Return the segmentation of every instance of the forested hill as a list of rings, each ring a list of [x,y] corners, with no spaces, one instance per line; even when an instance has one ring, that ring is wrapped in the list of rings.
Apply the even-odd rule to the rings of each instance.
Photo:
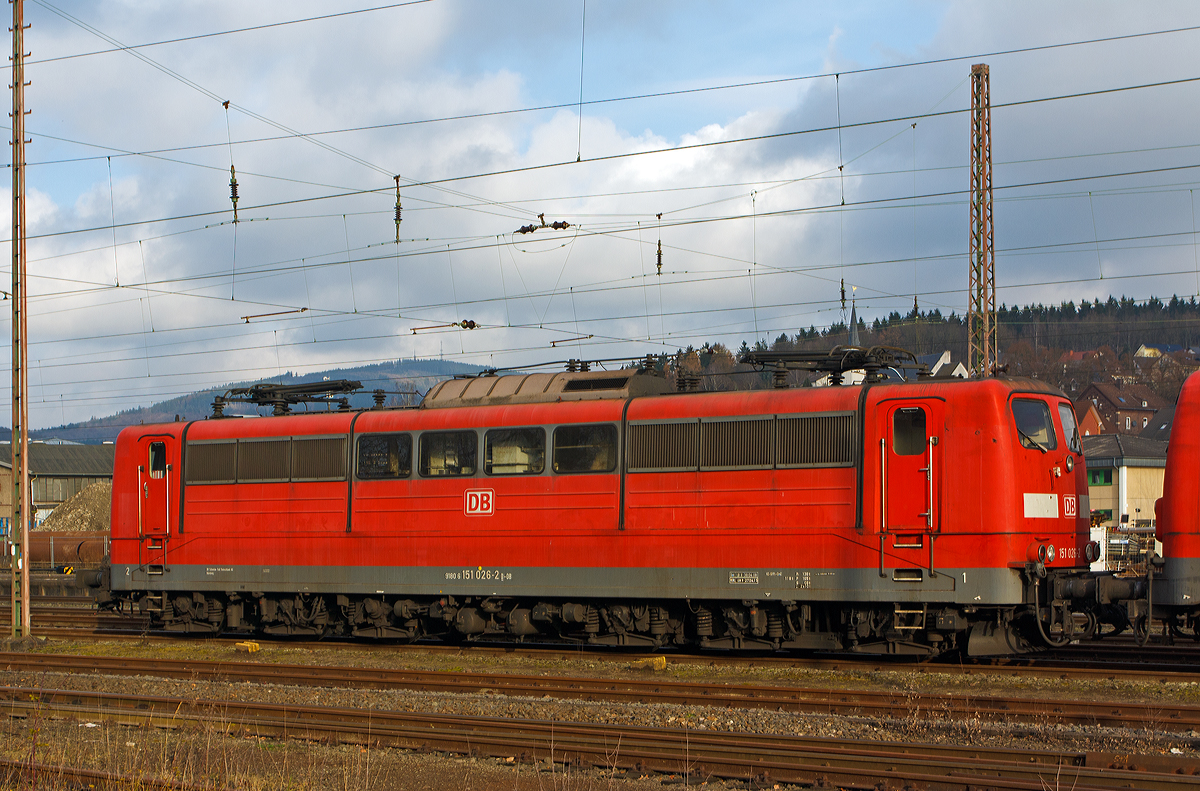
[[[997,311],[999,347],[1004,350],[1023,340],[1035,349],[1078,351],[1110,347],[1118,357],[1134,353],[1142,344],[1176,344],[1186,349],[1200,344],[1200,304],[1195,297],[1184,299],[1173,296],[1167,303],[1155,297],[1141,303],[1129,298],[1063,303],[1059,305],[1000,306]],[[860,338],[862,345],[891,345],[923,354],[951,350],[955,360],[965,359],[967,348],[967,319],[952,312],[947,317],[937,309],[922,311],[915,309],[906,315],[894,311],[887,318],[869,323],[858,319]],[[826,330],[802,329],[794,336],[781,336],[774,341],[803,349],[828,347],[832,342],[845,343],[848,336],[848,324],[838,321]]]
[[[124,426],[174,421],[177,415],[181,420],[201,419],[210,414],[213,399],[227,390],[267,382],[287,385],[341,379],[360,381],[365,389],[351,398],[352,407],[367,407],[373,404],[370,390],[381,389],[389,392],[387,403],[401,404],[419,400],[394,393],[419,391],[423,393],[439,381],[460,374],[479,372],[480,367],[442,360],[399,360],[375,365],[322,371],[298,376],[290,373],[264,380],[240,382],[197,392],[143,407],[126,410],[115,414],[61,427],[36,430],[30,433],[31,439],[61,439],[79,442],[94,443],[113,440]],[[246,405],[229,405],[225,414],[269,414],[269,410],[259,410]]]
[[[1185,377],[1197,369],[1197,355],[1189,350],[1200,345],[1200,305],[1195,298],[1137,301],[1124,297],[1099,301],[1016,307],[1001,306],[997,311],[1000,358],[1010,375],[1031,376],[1048,381],[1070,393],[1092,381],[1142,381],[1173,404]],[[859,345],[899,347],[921,355],[950,351],[955,362],[967,360],[967,328],[965,316],[913,309],[906,316],[896,312],[881,320],[858,320]],[[738,389],[770,386],[770,375],[753,376],[750,368],[737,364],[735,359],[752,346],[745,342],[734,352],[717,343],[678,351],[667,364],[669,369],[701,374],[704,389]],[[771,342],[759,340],[754,349],[821,351],[850,341],[848,324],[839,322],[826,329],[802,329],[794,335],[782,334]],[[1135,358],[1135,354],[1142,345],[1177,345],[1181,351],[1161,358]],[[793,374],[794,385],[812,378]],[[1065,352],[1091,352],[1069,356]]]
[[[998,337],[1002,360],[1009,365],[1009,373],[1044,378],[1070,392],[1072,385],[1116,376],[1138,378],[1173,402],[1183,378],[1195,368],[1194,356],[1184,352],[1156,363],[1153,368],[1136,364],[1132,356],[1142,344],[1175,344],[1186,350],[1200,344],[1200,305],[1195,298],[1137,301],[1125,297],[1056,305],[1001,306],[998,311]],[[950,350],[955,361],[966,360],[967,330],[965,316],[915,309],[902,316],[898,311],[869,323],[858,319],[859,344],[895,346],[923,355]],[[361,380],[365,390],[351,399],[354,407],[371,406],[371,389],[423,392],[443,378],[479,371],[479,367],[441,360],[403,360],[369,366],[330,370],[295,377],[290,373],[264,381],[291,384],[337,379]],[[92,443],[113,440],[123,426],[199,418],[210,414],[213,398],[230,388],[248,386],[259,382],[238,382],[67,426],[33,431],[31,439],[61,439]],[[678,372],[702,373],[704,389],[769,387],[769,376],[753,376],[750,368],[736,364],[735,353],[718,343],[680,350],[662,362],[671,376]],[[757,348],[818,350],[849,342],[849,326],[843,321],[824,329],[801,329],[794,335],[782,334],[772,342],[758,341]],[[1064,363],[1063,351],[1098,351],[1086,361]],[[253,409],[242,406],[227,408],[229,414],[254,413]],[[404,396],[388,395],[390,404],[407,403]]]

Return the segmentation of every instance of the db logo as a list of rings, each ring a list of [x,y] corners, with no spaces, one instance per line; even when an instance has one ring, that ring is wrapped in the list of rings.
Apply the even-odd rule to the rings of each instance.
[[[494,489],[471,489],[465,491],[465,498],[464,511],[466,515],[492,515],[494,511]]]
[[[1063,501],[1064,513],[1065,517],[1072,518],[1076,517],[1077,513],[1077,500],[1075,496],[1071,495],[1063,495]]]

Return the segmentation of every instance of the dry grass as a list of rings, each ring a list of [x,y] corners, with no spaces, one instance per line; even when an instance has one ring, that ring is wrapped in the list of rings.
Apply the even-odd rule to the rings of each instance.
[[[226,724],[219,722],[165,728],[70,720],[36,714],[26,718],[0,719],[0,756],[11,760],[35,762],[43,766],[65,766],[121,774],[125,779],[119,783],[94,785],[45,773],[9,778],[0,788],[69,791],[92,788],[119,791],[144,791],[151,781],[168,780],[191,787],[248,791],[424,791],[428,789],[512,789],[516,791],[598,791],[605,788],[641,791],[661,787],[657,779],[613,779],[613,771],[546,762],[531,765],[512,760],[421,753],[353,744],[331,744],[301,737],[284,740],[226,735]]]

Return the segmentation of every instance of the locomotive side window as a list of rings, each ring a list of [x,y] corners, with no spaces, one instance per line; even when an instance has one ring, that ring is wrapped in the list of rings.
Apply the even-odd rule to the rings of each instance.
[[[185,465],[185,481],[189,484],[218,483],[234,483],[236,479],[237,442],[233,440],[212,442],[208,441],[188,441]]]
[[[925,452],[927,443],[926,422],[926,412],[920,408],[902,408],[896,410],[893,415],[893,450],[896,455],[905,456],[919,455]]]
[[[617,467],[617,430],[615,426],[608,424],[599,425],[579,425],[561,426],[555,429],[553,435],[553,469],[556,473],[611,472]]]
[[[167,463],[165,442],[152,442],[149,447],[149,456],[148,465],[150,476],[153,480],[165,477]]]
[[[1026,448],[1040,450],[1044,452],[1057,448],[1057,438],[1052,421],[1049,407],[1044,401],[1028,399],[1013,399],[1012,410],[1021,444]]]
[[[490,475],[526,475],[543,473],[545,466],[545,430],[538,427],[531,428],[495,429],[485,432],[485,472]]]
[[[317,481],[346,480],[346,438],[342,436],[334,437],[309,437],[292,439],[291,458],[291,479],[295,481]]]
[[[454,431],[422,434],[420,438],[420,474],[424,477],[467,476],[476,474],[477,438],[475,431]]]
[[[357,476],[362,479],[407,478],[411,472],[412,438],[410,434],[381,434],[363,436],[358,439],[357,462]]]
[[[1068,448],[1072,451],[1078,453],[1082,452],[1078,433],[1078,429],[1073,408],[1069,405],[1060,403],[1058,407],[1060,418]]]

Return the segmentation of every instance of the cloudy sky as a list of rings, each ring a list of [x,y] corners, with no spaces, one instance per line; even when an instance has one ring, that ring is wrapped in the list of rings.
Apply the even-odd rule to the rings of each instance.
[[[612,360],[717,340],[732,345],[843,320],[840,281],[867,319],[918,306],[962,313],[966,307],[971,64],[990,66],[999,301],[1017,303],[1195,294],[1200,291],[1193,189],[1200,187],[1200,6],[1190,3],[794,3],[428,0],[395,4],[26,0],[27,90],[31,425],[54,426],[237,380],[416,356],[511,367],[575,357]],[[230,164],[239,184],[238,224],[232,223]],[[540,218],[570,226],[516,233]],[[398,239],[394,216],[398,174],[403,208]]]

